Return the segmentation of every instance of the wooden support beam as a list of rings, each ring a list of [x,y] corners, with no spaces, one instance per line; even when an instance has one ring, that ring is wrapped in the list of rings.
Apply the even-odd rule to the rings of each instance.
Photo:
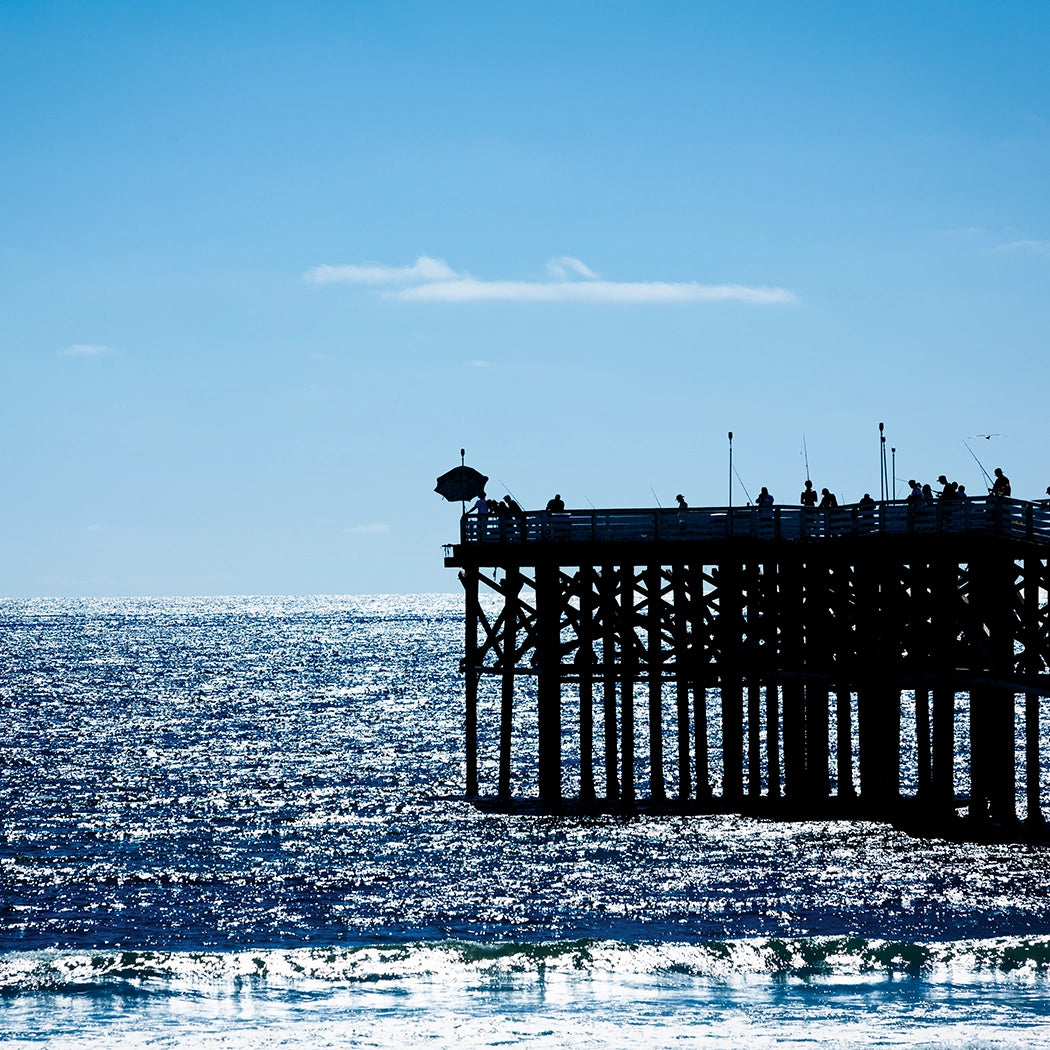
[[[606,795],[607,800],[618,800],[620,796],[618,765],[617,663],[616,654],[619,617],[617,605],[618,573],[614,564],[603,564],[599,579],[600,592],[599,597],[602,625],[603,712]]]
[[[577,671],[579,676],[579,722],[580,800],[591,801],[595,798],[593,767],[594,730],[593,725],[594,633],[594,570],[586,566],[580,569],[577,575],[579,606],[578,648],[576,656]]]
[[[469,797],[478,795],[478,686],[480,676],[478,666],[478,628],[480,607],[478,597],[478,575],[476,571],[466,570],[460,574],[465,590],[465,646],[464,650],[465,688],[465,723],[464,727],[466,782],[466,793]]]
[[[1044,563],[1041,558],[1030,555],[1025,559],[1022,586],[1023,633],[1024,647],[1021,670],[1024,675],[1038,675],[1043,669],[1043,659],[1039,651],[1040,625],[1040,592],[1044,584]],[[1037,692],[1025,692],[1025,772],[1026,824],[1040,828],[1044,822],[1041,804],[1040,741],[1040,697]]]
[[[537,650],[538,678],[537,683],[538,765],[539,797],[548,801],[561,800],[561,650],[560,644],[561,594],[559,571],[556,565],[544,563],[536,567]]]
[[[855,665],[852,639],[853,635],[852,570],[846,561],[839,562],[833,583],[833,598],[835,605],[835,640],[834,647],[836,662],[835,686],[836,698],[836,765],[837,797],[845,802],[856,799],[853,763],[852,684],[849,675]]]
[[[747,580],[746,633],[746,641],[747,759],[747,794],[750,799],[758,798],[762,792],[762,736],[761,731],[762,687],[762,623],[764,612],[761,590],[761,565],[757,562],[748,565],[745,570]]]
[[[620,602],[621,691],[621,770],[620,799],[627,804],[635,801],[635,736],[634,693],[638,664],[637,638],[635,632],[636,619],[635,598],[635,574],[633,565],[625,565],[621,567]]]
[[[971,817],[988,818],[1000,826],[1012,824],[1016,821],[1015,797],[1016,783],[1015,754],[1015,696],[1011,689],[998,685],[982,685],[971,689]],[[971,585],[970,610],[979,614],[988,674],[992,679],[1007,680],[1013,676],[1017,619],[1014,607],[1016,568],[1013,558],[990,552],[985,556],[970,562]]]
[[[832,654],[831,569],[828,559],[811,552],[803,573],[804,585],[803,629],[804,633],[803,657],[805,670],[814,676],[805,682],[804,691],[806,794],[809,800],[825,800],[830,793],[829,758],[830,744],[829,685],[833,669]]]
[[[735,559],[729,558],[721,564],[718,574],[718,613],[717,634],[719,641],[719,679],[721,699],[722,729],[723,801],[738,802],[743,798],[743,762],[744,758],[742,660],[744,625],[741,591],[743,579],[742,567]]]
[[[659,802],[665,800],[662,712],[663,649],[662,640],[662,576],[660,565],[651,565],[645,571],[645,586],[647,594],[646,645],[648,688],[648,723],[649,745],[650,797]]]
[[[932,766],[931,801],[926,815],[943,819],[954,815],[955,793],[955,685],[957,662],[958,608],[959,604],[957,564],[950,555],[936,556],[931,565],[931,624],[929,665],[937,676],[937,681],[932,690]]]
[[[780,746],[781,732],[780,701],[780,679],[775,669],[765,671],[765,707],[767,792],[770,799],[779,799],[782,795]],[[772,668],[779,667],[782,656],[780,649],[782,621],[782,611],[779,599],[779,571],[777,562],[771,558],[764,565],[761,594],[761,599],[764,610],[763,640],[768,662]]]
[[[790,552],[780,560],[778,568],[778,615],[780,630],[779,653],[779,670],[795,673],[790,677],[784,677],[782,687],[782,724],[785,798],[794,803],[806,800],[804,687],[801,678],[793,676],[804,670],[803,598],[802,564],[798,553]]]
[[[500,732],[500,744],[497,791],[500,798],[508,799],[511,794],[511,770],[515,676],[514,672],[516,651],[519,596],[523,580],[517,566],[509,566],[506,571],[504,585],[504,634],[501,691]]]
[[[909,608],[906,644],[909,672],[919,677],[928,668],[931,655],[931,623],[932,615],[929,577],[930,571],[924,559],[918,559],[908,568]],[[914,690],[915,706],[916,787],[918,801],[924,806],[930,802],[932,787],[932,749],[930,691],[926,684],[917,684]]]
[[[689,587],[689,615],[690,621],[689,674],[693,698],[693,739],[695,756],[696,798],[705,802],[711,798],[712,791],[710,778],[707,706],[707,687],[711,672],[709,665],[710,642],[706,621],[707,601],[703,565],[691,565],[688,571]]]
[[[687,569],[680,564],[672,567],[672,623],[675,657],[675,675],[677,734],[678,796],[680,800],[688,799],[692,792],[690,753],[690,733],[689,700],[690,695],[689,614],[686,585]]]

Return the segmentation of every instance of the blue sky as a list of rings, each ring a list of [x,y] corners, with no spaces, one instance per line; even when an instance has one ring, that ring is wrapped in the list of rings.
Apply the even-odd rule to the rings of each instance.
[[[458,509],[433,493],[435,476],[466,459],[533,508],[558,490],[571,506],[668,506],[680,490],[694,506],[727,501],[727,431],[743,485],[793,503],[804,479],[803,438],[814,482],[850,500],[879,487],[878,422],[897,451],[898,476],[933,481],[940,472],[982,490],[969,443],[988,470],[1003,465],[1018,496],[1040,497],[1050,482],[1047,418],[1050,395],[1050,5],[1042,3],[224,3],[7,2],[0,7],[0,275],[0,394],[5,512],[0,520],[0,596],[455,591],[440,545],[456,538]]]

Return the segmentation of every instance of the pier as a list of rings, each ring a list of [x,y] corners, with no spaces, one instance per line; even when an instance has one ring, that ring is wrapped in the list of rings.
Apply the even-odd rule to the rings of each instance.
[[[458,543],[446,546],[445,565],[457,569],[464,587],[465,785],[469,798],[509,806],[525,796],[544,809],[630,809],[636,807],[886,820],[935,834],[963,825],[971,831],[1040,835],[1042,827],[1040,735],[1042,698],[1050,693],[1050,572],[1050,507],[1009,498],[991,497],[930,503],[882,502],[821,509],[798,507],[542,511],[514,518],[463,515]],[[479,777],[479,730],[499,754]],[[518,725],[527,711],[529,752],[521,754]],[[488,720],[479,727],[479,690],[486,691]]]

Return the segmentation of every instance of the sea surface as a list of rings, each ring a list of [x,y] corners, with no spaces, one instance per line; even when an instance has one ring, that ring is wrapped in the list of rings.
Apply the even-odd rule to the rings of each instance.
[[[463,801],[462,599],[447,595],[355,597],[0,601],[0,1043],[20,1047],[501,1047],[523,1042],[533,1047],[1050,1047],[1050,848],[923,841],[874,823],[776,822],[728,816],[539,816],[485,812]],[[481,788],[495,789],[498,685],[485,685],[481,723]],[[514,789],[529,793],[535,728],[524,682]]]

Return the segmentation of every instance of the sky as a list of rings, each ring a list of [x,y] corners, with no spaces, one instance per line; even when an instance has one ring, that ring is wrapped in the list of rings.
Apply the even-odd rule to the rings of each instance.
[[[537,509],[557,490],[570,508],[671,506],[678,491],[695,507],[728,502],[728,432],[733,431],[734,503],[766,484],[779,503],[795,503],[806,475],[850,502],[880,488],[879,422],[899,481],[949,476],[982,493],[981,468],[1004,467],[1017,497],[1041,498],[1050,482],[1047,415],[1050,398],[1050,5],[1043,3],[588,2],[167,2],[5,0],[0,6],[0,470],[0,597],[455,592],[460,583],[442,564],[442,545],[457,539],[459,508],[433,492],[436,476],[465,460],[491,478],[489,492]]]

